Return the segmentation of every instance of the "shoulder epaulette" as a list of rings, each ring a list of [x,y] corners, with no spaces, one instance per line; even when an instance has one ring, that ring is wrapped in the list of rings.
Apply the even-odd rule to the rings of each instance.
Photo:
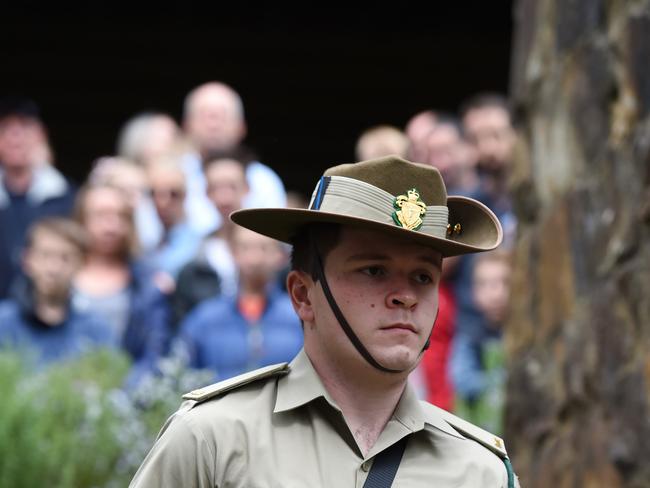
[[[506,468],[508,479],[508,488],[520,486],[515,475],[507,453],[503,439],[441,408],[431,405],[436,409],[441,416],[448,424],[462,435],[477,442],[494,453],[503,460]]]
[[[183,395],[182,398],[186,400],[192,400],[198,403],[203,402],[224,393],[256,381],[267,378],[280,375],[284,375],[288,373],[290,369],[289,363],[286,362],[268,366],[252,371],[240,375],[190,392]]]
[[[462,435],[476,441],[502,458],[508,458],[503,439],[445,410],[433,405],[427,405],[433,407],[440,416],[452,427]]]

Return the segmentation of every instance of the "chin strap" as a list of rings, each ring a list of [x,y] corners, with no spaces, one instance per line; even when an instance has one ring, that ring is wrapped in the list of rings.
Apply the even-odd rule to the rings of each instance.
[[[338,322],[348,338],[364,359],[373,367],[383,372],[390,373],[402,373],[408,370],[409,368],[401,370],[386,368],[377,362],[368,351],[354,332],[338,306],[332,294],[325,276],[321,255],[315,244],[313,251],[316,257],[316,278],[321,284],[325,296]],[[420,355],[430,346],[431,335],[433,331],[433,326],[430,333]]]

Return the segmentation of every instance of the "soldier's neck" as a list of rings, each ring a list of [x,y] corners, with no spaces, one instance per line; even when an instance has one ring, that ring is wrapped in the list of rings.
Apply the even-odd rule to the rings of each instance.
[[[352,370],[332,363],[319,367],[316,363],[314,366],[320,377],[326,389],[341,410],[344,418],[364,457],[368,453],[379,437],[392,415],[404,391],[407,381],[407,376],[399,375],[390,375],[379,371],[369,370],[370,375],[364,375],[362,370],[357,374],[351,374]]]

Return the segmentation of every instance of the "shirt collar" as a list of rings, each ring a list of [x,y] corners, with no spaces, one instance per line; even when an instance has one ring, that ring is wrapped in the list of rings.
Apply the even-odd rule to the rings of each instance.
[[[304,405],[316,399],[321,397],[325,398],[332,407],[340,411],[340,409],[329,395],[314,368],[309,358],[303,348],[290,364],[291,369],[289,374],[279,379],[278,386],[278,391],[275,406],[274,413],[282,412],[294,409]]]
[[[291,363],[290,373],[279,379],[277,396],[274,411],[276,413],[291,410],[307,404],[316,399],[322,397],[334,408],[340,412],[340,409],[328,393],[303,348]],[[391,420],[396,422],[411,432],[433,428],[458,438],[464,438],[457,431],[450,426],[434,408],[427,408],[426,404],[419,400],[413,388],[408,383],[397,405]]]

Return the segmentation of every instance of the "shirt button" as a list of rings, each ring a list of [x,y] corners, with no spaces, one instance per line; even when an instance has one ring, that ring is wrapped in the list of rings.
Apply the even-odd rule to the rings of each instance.
[[[364,472],[368,472],[370,470],[371,462],[370,460],[369,460],[362,463],[361,468]]]

